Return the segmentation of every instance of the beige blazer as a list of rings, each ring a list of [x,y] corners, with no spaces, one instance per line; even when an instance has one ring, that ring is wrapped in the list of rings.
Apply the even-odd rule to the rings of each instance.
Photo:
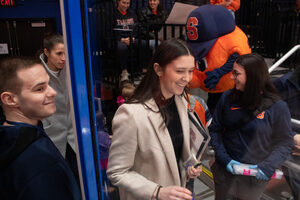
[[[161,127],[163,119],[154,100],[152,99],[145,103],[156,112],[151,111],[141,104],[123,104],[117,111],[114,117],[112,126],[113,134],[112,144],[110,149],[107,174],[112,183],[119,187],[121,200],[143,199],[150,200],[158,184],[164,186],[176,185],[184,187],[187,179],[185,169],[181,162],[181,181],[179,174],[172,142],[167,128],[164,123]],[[197,161],[190,157],[190,144],[189,123],[187,111],[187,103],[182,96],[174,96],[182,126],[184,138],[182,153],[182,162],[196,163]]]

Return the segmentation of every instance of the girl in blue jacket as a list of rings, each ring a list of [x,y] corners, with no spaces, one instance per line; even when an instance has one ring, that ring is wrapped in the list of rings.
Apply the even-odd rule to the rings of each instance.
[[[231,199],[235,198],[251,200],[259,199],[272,175],[288,157],[292,150],[293,144],[292,132],[290,123],[291,119],[288,107],[278,96],[274,87],[269,80],[268,68],[263,58],[257,54],[248,54],[239,57],[234,64],[231,78],[235,81],[235,85],[234,89],[225,92],[218,103],[216,109],[211,126],[209,127],[216,160],[212,167],[212,171],[214,176],[216,195],[216,199]],[[258,172],[255,177],[238,175],[234,169],[234,165],[240,165],[241,163],[250,164],[250,169],[256,169]]]

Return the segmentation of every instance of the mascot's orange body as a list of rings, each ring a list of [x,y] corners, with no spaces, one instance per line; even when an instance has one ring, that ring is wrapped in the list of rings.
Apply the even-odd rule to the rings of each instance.
[[[232,0],[231,4],[225,7],[228,9],[235,11],[239,9],[240,7],[240,0]],[[223,0],[210,0],[210,4],[218,5],[222,3],[223,2],[225,1]]]
[[[188,43],[193,51],[198,65],[194,71],[192,80],[189,86],[191,88],[200,88],[209,93],[222,93],[234,87],[234,82],[231,78],[233,65],[236,59],[240,55],[252,53],[248,43],[248,38],[242,30],[236,26],[234,18],[230,12],[222,6],[214,5],[205,5],[197,8],[190,13],[186,25]],[[211,100],[209,95],[208,102]]]

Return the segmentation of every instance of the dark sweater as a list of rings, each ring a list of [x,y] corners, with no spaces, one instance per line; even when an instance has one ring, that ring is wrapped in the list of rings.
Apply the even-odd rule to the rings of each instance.
[[[51,200],[56,199],[73,200],[77,200],[81,199],[80,191],[70,168],[58,150],[53,143],[45,133],[41,127],[29,125],[30,124],[18,124],[20,125],[8,126],[0,126],[0,199],[3,200],[17,199],[28,200]],[[24,137],[30,137],[34,139],[30,143],[24,144]]]

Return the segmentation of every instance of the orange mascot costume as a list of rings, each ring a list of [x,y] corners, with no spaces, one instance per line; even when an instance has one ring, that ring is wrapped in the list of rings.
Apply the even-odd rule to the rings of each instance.
[[[197,8],[191,12],[187,20],[186,27],[188,42],[196,58],[196,68],[193,74],[193,78],[189,86],[191,88],[200,88],[208,93],[208,100],[207,105],[212,113],[218,100],[222,93],[234,87],[234,81],[231,79],[233,64],[238,56],[241,55],[251,53],[251,50],[248,44],[248,39],[242,30],[235,25],[235,20],[229,11],[224,7],[216,5],[205,5]]]

